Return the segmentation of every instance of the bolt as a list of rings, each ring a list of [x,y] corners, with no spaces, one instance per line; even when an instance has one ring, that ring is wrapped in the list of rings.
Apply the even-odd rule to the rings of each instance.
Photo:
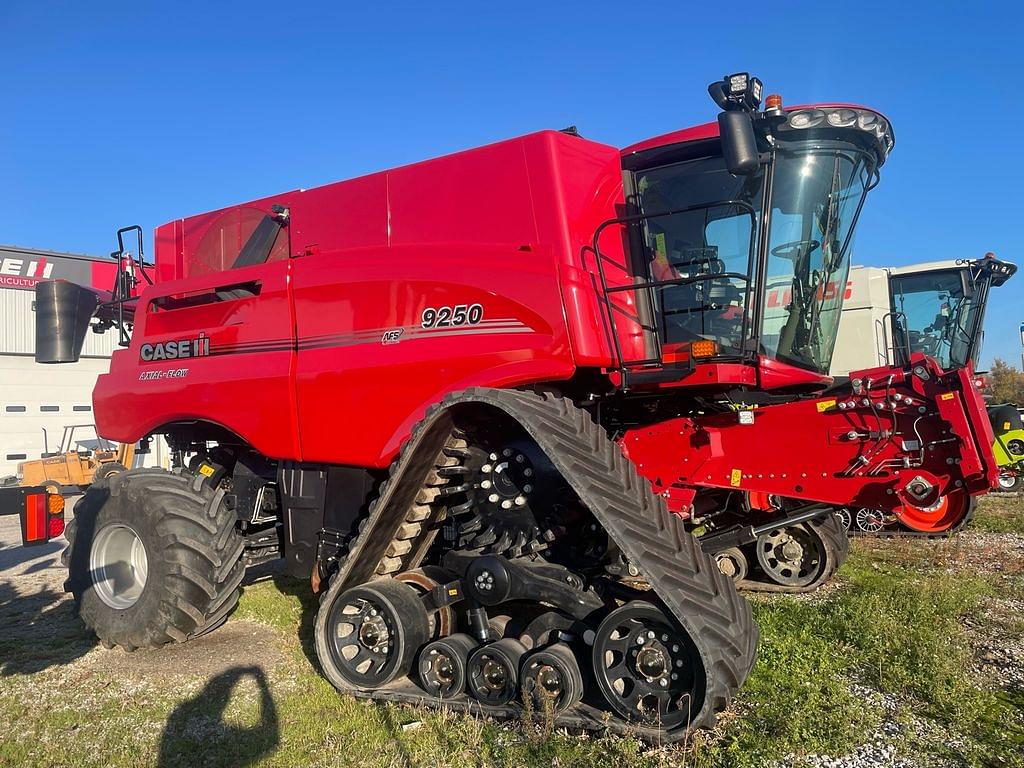
[[[679,652],[680,648],[679,644],[674,644],[672,647],[672,652],[675,653]]]
[[[668,680],[664,678],[663,677],[660,681],[660,686],[663,687],[668,687]]]
[[[516,455],[515,459],[517,463],[524,463],[525,461],[525,456],[521,453]]]
[[[643,645],[647,639],[642,635],[637,638],[637,644],[639,645]]]
[[[514,501],[517,506],[521,506],[525,505],[526,501],[525,497],[520,495],[516,497]]]
[[[498,494],[494,493],[495,494],[490,494],[488,497],[488,501],[495,503],[499,501],[499,497]]]
[[[489,456],[490,460],[495,461],[499,458],[497,453],[490,453]]]
[[[531,484],[528,484],[524,485],[523,490],[525,493],[529,493],[533,491],[533,487]]]
[[[506,499],[506,500],[502,501],[500,506],[504,509],[509,509],[513,506],[511,501]]]
[[[676,660],[676,666],[681,668],[682,666],[683,668],[684,664],[683,660],[679,659],[680,660]]]
[[[505,457],[510,457],[512,454],[512,450],[507,448],[502,451],[502,455]]]
[[[484,489],[488,489],[492,487],[492,483],[488,480],[485,480],[481,482],[480,487]]]
[[[493,469],[492,465],[490,464],[485,464],[481,467],[481,471],[484,473],[490,473]]]
[[[647,633],[647,637],[651,639],[653,639],[656,637],[654,632],[652,631],[648,631]]]
[[[531,468],[527,468],[525,469],[524,470],[524,476],[528,478],[533,476],[534,472]]]

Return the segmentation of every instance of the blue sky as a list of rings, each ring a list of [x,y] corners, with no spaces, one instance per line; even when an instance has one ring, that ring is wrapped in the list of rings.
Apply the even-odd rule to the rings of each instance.
[[[1021,211],[1024,174],[1022,12],[1012,3],[667,3],[362,3],[358,9],[342,2],[49,2],[5,0],[0,7],[0,65],[5,74],[0,122],[0,242],[96,254],[109,253],[116,227],[139,222],[148,230],[167,220],[291,188],[309,187],[543,128],[577,125],[585,136],[618,146],[715,117],[705,85],[729,72],[750,70],[789,103],[836,100],[864,103],[889,115],[898,143],[860,222],[854,262],[879,265],[978,256],[988,250],[1023,263]],[[992,296],[983,364],[997,354],[1020,366],[1018,324],[1024,320],[1024,272]]]

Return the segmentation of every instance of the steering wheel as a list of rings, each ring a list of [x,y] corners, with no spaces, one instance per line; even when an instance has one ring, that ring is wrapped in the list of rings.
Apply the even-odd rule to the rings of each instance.
[[[820,246],[820,242],[816,240],[808,239],[787,242],[779,245],[771,250],[771,255],[784,259],[795,260],[803,255],[804,253],[812,251]]]

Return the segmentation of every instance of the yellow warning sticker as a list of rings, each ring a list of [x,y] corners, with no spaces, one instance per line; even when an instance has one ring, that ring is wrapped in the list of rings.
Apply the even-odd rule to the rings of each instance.
[[[448,592],[449,596],[457,596],[458,594],[458,590],[456,589],[449,589]]]
[[[816,404],[818,413],[822,413],[837,405],[837,400],[831,399],[827,400],[820,401]]]
[[[1010,422],[1004,422],[1003,425],[1003,431],[1009,431],[1011,427],[1011,426]]]
[[[739,469],[733,469],[731,473],[730,479],[730,483],[732,487],[739,487],[741,483],[742,475],[742,471]]]
[[[215,469],[211,466],[206,464],[202,464],[199,468],[198,473],[206,477],[211,477],[215,473]]]
[[[950,392],[940,395],[940,400],[946,401],[954,399],[955,393]]]

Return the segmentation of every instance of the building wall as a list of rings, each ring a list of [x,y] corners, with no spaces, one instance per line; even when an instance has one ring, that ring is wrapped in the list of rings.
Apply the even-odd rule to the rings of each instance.
[[[38,459],[45,450],[57,451],[64,428],[73,425],[88,425],[88,429],[76,429],[75,440],[96,441],[92,410],[92,391],[98,375],[108,370],[110,354],[117,346],[117,332],[88,333],[81,360],[76,364],[50,365],[37,364],[33,358],[35,345],[34,284],[44,277],[62,278],[92,284],[112,282],[114,263],[110,260],[98,260],[34,250],[0,246],[0,336],[0,477],[15,474],[19,461]]]

